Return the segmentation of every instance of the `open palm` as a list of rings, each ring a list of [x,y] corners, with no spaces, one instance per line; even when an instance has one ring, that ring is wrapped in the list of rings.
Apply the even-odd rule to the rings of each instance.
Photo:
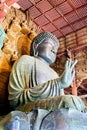
[[[77,62],[77,60],[73,61],[70,59],[68,60],[67,60],[65,65],[65,69],[62,75],[60,80],[60,84],[61,88],[65,88],[69,87],[72,83],[73,79],[75,75],[75,72],[74,68]]]

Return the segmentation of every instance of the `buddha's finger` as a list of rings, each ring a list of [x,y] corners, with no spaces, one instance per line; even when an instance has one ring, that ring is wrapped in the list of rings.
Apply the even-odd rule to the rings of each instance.
[[[73,64],[72,63],[71,68],[72,70],[77,63],[78,61],[79,60],[75,60]]]
[[[72,64],[72,60],[70,58],[68,61],[68,67],[70,68]]]

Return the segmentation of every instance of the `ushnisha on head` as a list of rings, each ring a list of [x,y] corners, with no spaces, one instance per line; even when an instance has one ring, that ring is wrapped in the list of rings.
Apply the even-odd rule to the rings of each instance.
[[[36,57],[42,58],[44,60],[49,64],[53,63],[55,61],[57,52],[59,45],[59,41],[58,40],[52,33],[48,32],[43,32],[41,33],[34,38],[31,45],[30,51],[30,55]]]

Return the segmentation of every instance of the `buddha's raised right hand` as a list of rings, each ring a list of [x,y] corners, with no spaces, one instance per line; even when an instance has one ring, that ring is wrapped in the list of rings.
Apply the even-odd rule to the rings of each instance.
[[[66,88],[70,86],[72,84],[74,76],[75,76],[75,72],[74,68],[77,62],[77,60],[73,61],[70,59],[68,60],[67,60],[65,65],[65,69],[61,77],[60,78],[60,87],[62,88]]]

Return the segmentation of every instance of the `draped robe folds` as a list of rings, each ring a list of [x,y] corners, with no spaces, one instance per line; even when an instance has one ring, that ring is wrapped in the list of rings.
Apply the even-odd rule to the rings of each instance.
[[[61,88],[60,83],[60,79],[57,73],[50,67],[45,63],[40,60],[30,56],[26,55],[24,55],[18,60],[14,63],[11,74],[10,76],[8,89],[9,95],[8,100],[9,98],[10,105],[14,108],[21,106],[26,105],[27,107],[24,106],[25,107],[24,109],[26,112],[26,107],[28,111],[30,109],[28,108],[30,105],[32,108],[32,102],[33,104],[36,102],[36,107],[41,101],[42,102],[43,106],[41,109],[48,109],[46,108],[48,107],[44,107],[44,104],[44,102],[48,102],[49,106],[48,111],[51,107],[54,111],[54,109],[61,108],[73,108],[82,111],[84,110],[84,105],[82,101],[78,96],[70,95],[61,95],[61,90],[62,92],[65,91]],[[54,104],[56,104],[52,107],[50,106]],[[39,106],[35,108],[39,108],[41,107]],[[40,102],[38,102],[36,101],[40,101]],[[46,104],[45,106],[48,105],[45,103]],[[53,100],[51,99],[54,98]],[[46,100],[43,100],[44,99]]]
[[[46,100],[50,98],[56,98],[56,101],[57,99],[59,103],[56,109],[58,108],[65,107],[70,108],[75,108],[82,111],[84,108],[84,107],[83,103],[79,97],[71,95],[62,95],[61,97],[61,90],[64,91],[61,87],[60,84],[59,77],[57,73],[45,63],[41,61],[40,60],[30,56],[24,55],[18,60],[17,60],[13,66],[9,81],[8,91],[9,93],[9,97],[8,97],[10,104],[13,108],[20,106],[26,105],[28,102],[28,106],[31,102],[35,103],[33,102],[39,101],[44,99]]]
[[[8,99],[9,99],[10,104],[12,107],[16,107],[16,106],[25,104],[29,102],[36,101],[42,99],[57,96],[61,95],[60,94],[60,86],[58,80],[58,74],[45,63],[41,61],[40,60],[30,56],[24,55],[18,60],[14,63],[11,74],[10,76],[8,89],[9,95]]]
[[[20,130],[25,130],[23,129],[30,130],[47,130],[47,129],[51,130],[55,129],[72,130],[82,130],[86,130],[87,128],[87,124],[85,120],[87,119],[87,114],[86,114],[80,111],[84,111],[85,108],[83,103],[81,99],[77,96],[71,95],[61,95],[61,92],[60,79],[58,76],[58,74],[47,65],[43,62],[38,59],[35,58],[30,56],[24,55],[18,60],[14,63],[11,74],[10,76],[8,89],[9,93],[9,97],[8,97],[10,104],[14,109],[15,107],[15,111],[10,112],[10,113],[0,120],[0,129],[4,130],[5,129],[12,129],[14,125],[13,126],[16,117],[20,117],[18,119],[19,124],[18,126]],[[33,103],[37,102],[36,104],[38,105],[38,101],[42,102],[43,105],[44,100],[48,103],[52,108],[54,103],[54,108],[52,110],[48,109],[44,110],[44,108],[33,109],[32,111],[27,111],[30,104],[31,107],[31,103]],[[17,106],[25,107],[24,111],[18,111]]]

